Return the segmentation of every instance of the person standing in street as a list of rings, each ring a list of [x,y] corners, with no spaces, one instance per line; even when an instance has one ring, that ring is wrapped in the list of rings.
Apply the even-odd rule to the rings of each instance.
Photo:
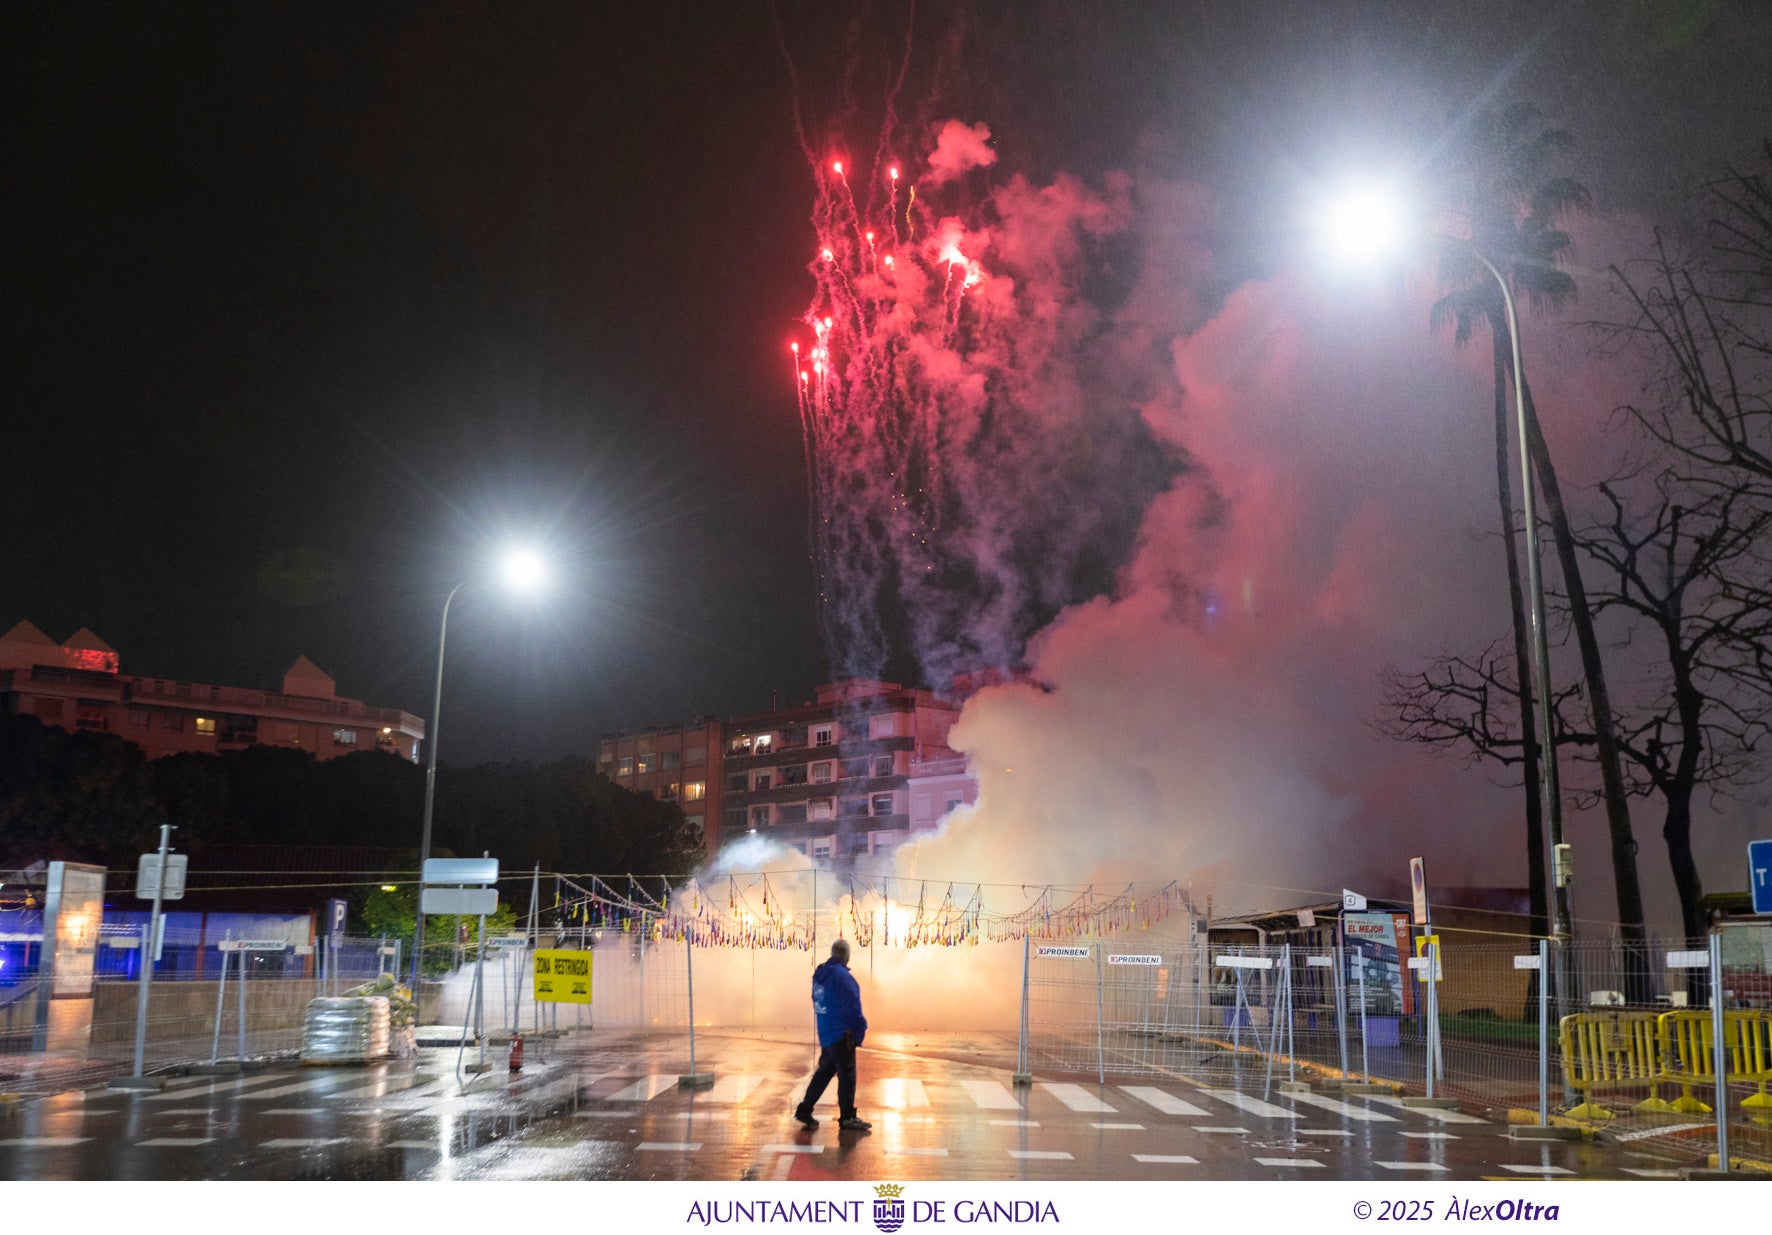
[[[849,970],[850,945],[840,938],[832,944],[830,958],[813,972],[812,996],[821,1053],[803,1100],[794,1112],[795,1119],[809,1129],[819,1126],[812,1110],[834,1075],[838,1080],[839,1130],[867,1132],[872,1124],[859,1118],[856,1107],[856,1051],[865,1039],[867,1024],[862,1009],[858,983]]]

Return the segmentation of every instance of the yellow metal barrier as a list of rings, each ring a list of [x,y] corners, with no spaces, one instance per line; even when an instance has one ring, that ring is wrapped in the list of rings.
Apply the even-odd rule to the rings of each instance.
[[[1575,1118],[1610,1119],[1613,1114],[1594,1100],[1599,1090],[1647,1089],[1650,1095],[1632,1109],[1639,1113],[1666,1112],[1675,1109],[1659,1097],[1659,1083],[1665,1079],[1663,1064],[1664,1038],[1658,1029],[1656,1012],[1626,1012],[1578,1013],[1563,1017],[1559,1023],[1563,1072],[1567,1087],[1582,1094],[1583,1101],[1567,1113]]]
[[[1772,1011],[1762,1010],[1724,1011],[1723,1040],[1727,1083],[1756,1083],[1758,1091],[1742,1101],[1743,1112],[1759,1126],[1772,1126],[1772,1096],[1766,1092],[1772,1080]],[[1669,1078],[1680,1082],[1683,1096],[1673,1104],[1677,1111],[1708,1114],[1712,1108],[1692,1096],[1692,1086],[1700,1081],[1715,1085],[1715,1060],[1712,1014],[1709,1010],[1685,1010],[1661,1014],[1659,1035],[1663,1063]]]

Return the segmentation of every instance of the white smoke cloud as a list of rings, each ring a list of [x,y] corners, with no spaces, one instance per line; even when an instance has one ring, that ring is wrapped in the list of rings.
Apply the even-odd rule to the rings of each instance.
[[[986,123],[967,125],[961,121],[950,119],[942,125],[937,135],[935,148],[928,159],[928,170],[923,181],[931,187],[942,185],[976,168],[989,167],[997,161],[998,154],[989,144],[991,133]]]

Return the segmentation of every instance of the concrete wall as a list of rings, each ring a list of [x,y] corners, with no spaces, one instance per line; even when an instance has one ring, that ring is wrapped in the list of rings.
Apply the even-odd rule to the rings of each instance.
[[[210,981],[156,982],[150,988],[149,1035],[154,1041],[186,1037],[208,1040],[215,1029],[218,983]],[[299,1029],[309,1001],[319,993],[314,979],[279,979],[246,982],[247,1031]],[[92,1044],[109,1045],[133,1041],[138,994],[135,982],[107,982],[98,984],[93,1020]],[[238,982],[230,977],[222,1020],[224,1041],[238,1030]]]

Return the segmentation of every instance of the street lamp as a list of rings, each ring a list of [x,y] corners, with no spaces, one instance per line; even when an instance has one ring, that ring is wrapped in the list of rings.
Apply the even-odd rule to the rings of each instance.
[[[1536,694],[1540,740],[1540,799],[1548,837],[1547,872],[1551,878],[1553,902],[1553,935],[1560,945],[1571,938],[1567,888],[1556,876],[1562,841],[1559,778],[1552,720],[1546,612],[1542,578],[1534,480],[1530,460],[1520,336],[1513,294],[1504,273],[1468,240],[1444,235],[1438,238],[1465,251],[1486,269],[1501,290],[1511,345],[1532,630],[1532,669]],[[1367,186],[1347,191],[1324,213],[1323,232],[1326,246],[1345,260],[1369,261],[1401,251],[1408,238],[1408,226],[1396,195],[1380,186]]]
[[[433,703],[427,732],[428,746],[420,850],[420,910],[417,914],[413,954],[412,977],[415,1026],[420,995],[425,916],[422,911],[423,867],[430,855],[444,661],[449,610],[456,595],[471,584],[485,582],[492,573],[511,592],[532,593],[545,585],[549,573],[544,559],[531,548],[513,548],[504,553],[493,572],[480,572],[458,583],[446,596],[442,610]]]

